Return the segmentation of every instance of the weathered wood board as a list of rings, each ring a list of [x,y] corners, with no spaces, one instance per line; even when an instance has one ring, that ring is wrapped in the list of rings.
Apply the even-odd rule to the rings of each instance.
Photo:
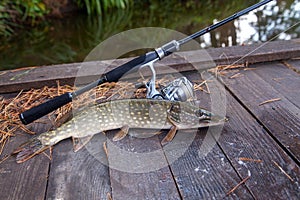
[[[284,147],[299,161],[300,149],[300,130],[299,123],[300,119],[299,115],[300,109],[300,102],[299,89],[300,81],[299,77],[300,75],[281,64],[275,63],[271,63],[269,64],[262,64],[254,65],[252,70],[241,70],[233,72],[229,72],[227,76],[222,78],[226,85],[230,90],[255,116]],[[262,105],[259,104],[267,100],[276,99],[280,97],[280,101],[273,102]],[[230,78],[233,74],[240,73],[244,75],[236,78]]]
[[[247,68],[228,70],[220,79],[225,85],[213,85],[213,81],[207,81],[211,94],[197,91],[198,104],[209,110],[226,106],[226,115],[229,120],[220,131],[217,127],[180,131],[172,142],[164,146],[159,143],[167,133],[144,138],[129,136],[119,142],[112,142],[115,131],[95,135],[92,141],[80,151],[74,153],[70,139],[61,142],[54,147],[51,161],[45,155],[41,154],[22,164],[17,164],[14,156],[0,163],[0,199],[107,199],[111,197],[115,199],[252,199],[300,199],[300,122],[299,118],[300,104],[299,88],[300,84],[299,74],[300,64],[299,58],[289,60],[252,64]],[[74,81],[74,75],[79,68],[79,63],[39,68],[0,72],[0,84],[1,91],[10,92],[37,86],[54,85],[58,78],[62,84]],[[248,62],[253,63],[299,57],[299,40],[284,42],[284,48],[278,50],[278,46],[282,41],[269,43],[244,58],[240,57],[252,51],[261,45],[245,47],[236,47],[207,50],[216,63],[230,64],[241,58],[240,63]],[[193,68],[189,63],[177,57],[170,57],[162,60],[180,71],[189,71],[184,73],[190,80],[199,82],[200,73],[190,72]],[[12,137],[6,146],[1,157],[12,152],[19,144],[26,141],[31,136],[18,133],[17,137]],[[52,125],[48,124],[35,123],[32,128],[39,133],[46,131]],[[215,91],[225,98],[216,104],[212,101]],[[227,196],[226,194],[248,176],[248,180]],[[280,100],[259,105],[263,102],[275,98],[280,98]],[[204,61],[194,56],[195,62],[199,64]],[[114,63],[114,67],[127,60],[123,59]],[[223,87],[224,91],[215,90],[215,86]],[[107,156],[103,148],[104,141],[108,151]],[[182,52],[180,56],[184,56],[190,52]],[[29,79],[36,78],[36,82]],[[103,66],[107,65],[104,60]],[[151,155],[156,152],[155,156]]]
[[[300,74],[300,58],[296,59],[295,59],[284,62],[284,65],[288,67],[292,70],[299,74]]]
[[[251,177],[246,183],[253,193],[256,198],[263,199],[271,197],[281,199],[299,199],[300,195],[299,184],[300,173],[299,162],[295,157],[299,158],[299,132],[297,127],[299,126],[299,107],[295,106],[291,101],[268,83],[256,73],[256,70],[263,70],[271,67],[275,68],[272,64],[268,65],[258,66],[253,70],[249,70],[245,71],[244,75],[237,78],[231,78],[232,72],[223,78],[224,83],[234,95],[256,118],[253,118],[238,102],[228,95],[227,114],[231,123],[226,122],[224,132],[219,140],[220,145],[235,167],[242,177],[246,177],[250,171]],[[265,100],[270,99],[280,97],[281,101],[271,103],[259,106],[259,104]],[[240,161],[239,157],[243,157],[261,160],[261,163]],[[276,164],[278,164],[288,175],[284,174]],[[259,123],[255,122],[259,119]]]
[[[200,70],[210,68],[216,65],[224,64],[228,65],[233,64],[254,63],[286,59],[300,57],[300,49],[299,40],[292,40],[290,41],[280,41],[244,46],[236,46],[224,48],[216,48],[201,50],[182,52],[177,52],[169,56],[158,62],[160,69],[157,73],[167,73],[170,71],[170,67],[180,72],[183,71]],[[87,79],[80,79],[81,82],[86,84],[100,77],[100,75],[113,69],[122,64],[131,60],[132,58],[102,61],[56,65],[30,68],[13,70],[0,72],[0,93],[5,93],[14,92],[22,90],[27,90],[31,88],[39,88],[46,85],[51,86],[56,85],[56,81],[60,81],[61,84],[65,84],[74,85],[75,78],[88,77]],[[285,47],[279,49],[278,46]],[[167,65],[167,68],[162,67]]]
[[[211,135],[207,128],[196,131],[195,138],[190,145],[185,136],[187,134],[193,134],[193,131],[186,132],[182,132],[175,137],[175,144],[172,145],[177,147],[172,149],[164,148],[169,159],[171,169],[183,199],[239,199],[242,197],[245,199],[253,199],[249,189],[244,185],[240,186],[234,193],[227,196],[226,195],[229,191],[241,181],[241,179],[238,175],[225,155],[219,147],[217,143]],[[176,159],[173,158],[176,153],[182,150],[185,150],[184,154]],[[209,148],[209,152],[203,153],[203,148]],[[205,147],[210,145],[213,147]]]
[[[73,150],[72,144],[70,139],[65,140],[55,146],[53,150],[51,165],[47,190],[46,199],[107,199],[107,197],[111,192],[108,167],[97,159],[91,153],[88,148],[84,148],[75,153]],[[93,142],[93,146],[97,148],[102,147],[101,142],[97,143]]]
[[[250,175],[250,177],[246,184],[253,194],[256,199],[265,199],[271,197],[275,199],[299,199],[300,195],[299,183],[300,179],[300,170],[299,166],[278,144],[256,120],[232,97],[228,94],[227,99],[227,115],[229,118],[229,123],[226,123],[221,136],[218,141],[220,146],[235,168],[241,177],[245,178]],[[261,160],[261,162],[241,161],[242,157]],[[292,181],[279,169],[274,162],[276,162],[292,179]]]
[[[112,197],[114,200],[131,199],[180,199],[180,196],[173,178],[163,151],[157,136],[148,137],[144,135],[145,138],[143,138],[128,136],[122,140],[117,142],[112,142],[111,137],[107,140],[108,161],[110,169],[110,177],[112,189]],[[135,130],[131,130],[130,132],[137,131]]]
[[[44,199],[48,178],[48,173],[50,160],[44,154],[33,158],[26,162],[22,164],[16,163],[16,158],[12,156],[0,163],[0,199],[7,200],[13,200],[18,199],[22,200],[33,199]],[[10,155],[18,146],[33,136],[18,132],[16,137],[11,137],[4,150],[1,156],[1,158],[6,155]],[[49,125],[41,124],[35,124],[33,130],[39,133],[43,132],[49,129]]]

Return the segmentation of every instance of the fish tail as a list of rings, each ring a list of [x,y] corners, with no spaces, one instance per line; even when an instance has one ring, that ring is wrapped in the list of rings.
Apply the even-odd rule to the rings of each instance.
[[[16,159],[17,163],[21,163],[26,161],[38,154],[49,148],[51,146],[45,145],[43,145],[41,141],[37,138],[34,138],[19,146],[12,154],[17,154]]]

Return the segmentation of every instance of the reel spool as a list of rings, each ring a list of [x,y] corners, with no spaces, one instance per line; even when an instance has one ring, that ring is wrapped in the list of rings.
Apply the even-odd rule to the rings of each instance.
[[[161,95],[162,95],[164,99],[178,101],[190,101],[195,99],[194,97],[194,93],[193,84],[185,77],[181,77],[177,79],[176,79],[168,84],[168,85],[161,89]]]
[[[156,78],[156,72],[154,68],[154,62],[158,60],[153,61],[141,66],[139,70],[145,67],[149,67],[152,74],[150,81],[145,84],[145,85],[147,89],[147,93],[146,97],[148,98],[159,99],[163,99],[173,101],[191,101],[195,100],[193,85],[186,77],[181,77],[174,80],[165,86],[159,91],[157,90],[155,86]],[[140,71],[140,76],[144,79],[144,77]]]

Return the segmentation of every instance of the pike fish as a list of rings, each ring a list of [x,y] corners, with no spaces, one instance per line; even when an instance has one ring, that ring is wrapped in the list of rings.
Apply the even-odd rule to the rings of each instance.
[[[120,140],[126,136],[130,128],[147,129],[155,129],[159,130],[166,129],[171,129],[162,141],[162,145],[171,141],[175,135],[177,130],[182,129],[188,129],[204,127],[222,124],[225,120],[225,118],[214,114],[204,109],[195,106],[188,102],[171,101],[151,99],[124,99],[120,100],[115,100],[102,103],[96,104],[85,109],[77,114],[69,121],[65,123],[60,127],[55,130],[45,132],[29,140],[14,151],[14,154],[17,154],[16,159],[19,164],[29,159],[61,141],[72,136],[74,142],[74,150],[77,151],[89,141],[93,135],[109,130],[116,129],[121,129],[113,138],[114,141]]]

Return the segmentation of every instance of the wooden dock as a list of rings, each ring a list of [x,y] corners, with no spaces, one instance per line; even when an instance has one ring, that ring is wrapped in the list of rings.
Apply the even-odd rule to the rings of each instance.
[[[115,131],[109,131],[104,139],[107,145],[107,158],[103,149],[103,136],[97,135],[88,147],[74,153],[70,139],[65,140],[54,146],[51,160],[43,154],[38,155],[23,164],[17,164],[13,156],[0,163],[0,200],[33,199],[131,199],[300,199],[300,40],[291,40],[245,46],[211,49],[206,51],[217,65],[225,65],[217,78],[219,84],[215,85],[207,81],[211,93],[223,83],[226,97],[224,103],[228,120],[217,134],[218,127],[198,129],[195,133],[190,131],[179,133],[171,145],[162,146],[160,142],[165,133],[147,138],[139,138],[128,136],[119,142],[111,143],[111,138]],[[54,86],[57,80],[62,84],[73,84],[81,64],[64,64],[0,72],[0,93],[6,98],[15,96],[20,90],[41,87],[45,85]],[[197,57],[196,52],[183,52],[165,59],[160,62],[180,71],[192,81],[200,81],[191,64],[204,67],[200,69],[204,71],[206,61]],[[1,157],[10,154],[13,150],[32,136],[19,132],[7,142]],[[120,59],[110,66],[105,61],[89,63],[99,67],[99,73],[108,70],[129,59]],[[210,108],[211,102],[211,94],[196,92],[202,106]],[[41,133],[48,130],[52,125],[36,123],[33,127],[34,132]],[[134,155],[143,155],[135,157],[117,156],[114,146]],[[182,57],[192,55],[189,64],[183,59],[179,59],[178,54]],[[102,150],[101,155],[91,153],[93,148]],[[94,71],[84,74],[93,79]],[[153,152],[161,152],[158,157],[151,157]],[[232,63],[241,65],[235,68],[228,67]],[[119,169],[118,166],[131,167]],[[204,76],[212,76],[205,72]],[[145,167],[144,162],[150,162]]]

